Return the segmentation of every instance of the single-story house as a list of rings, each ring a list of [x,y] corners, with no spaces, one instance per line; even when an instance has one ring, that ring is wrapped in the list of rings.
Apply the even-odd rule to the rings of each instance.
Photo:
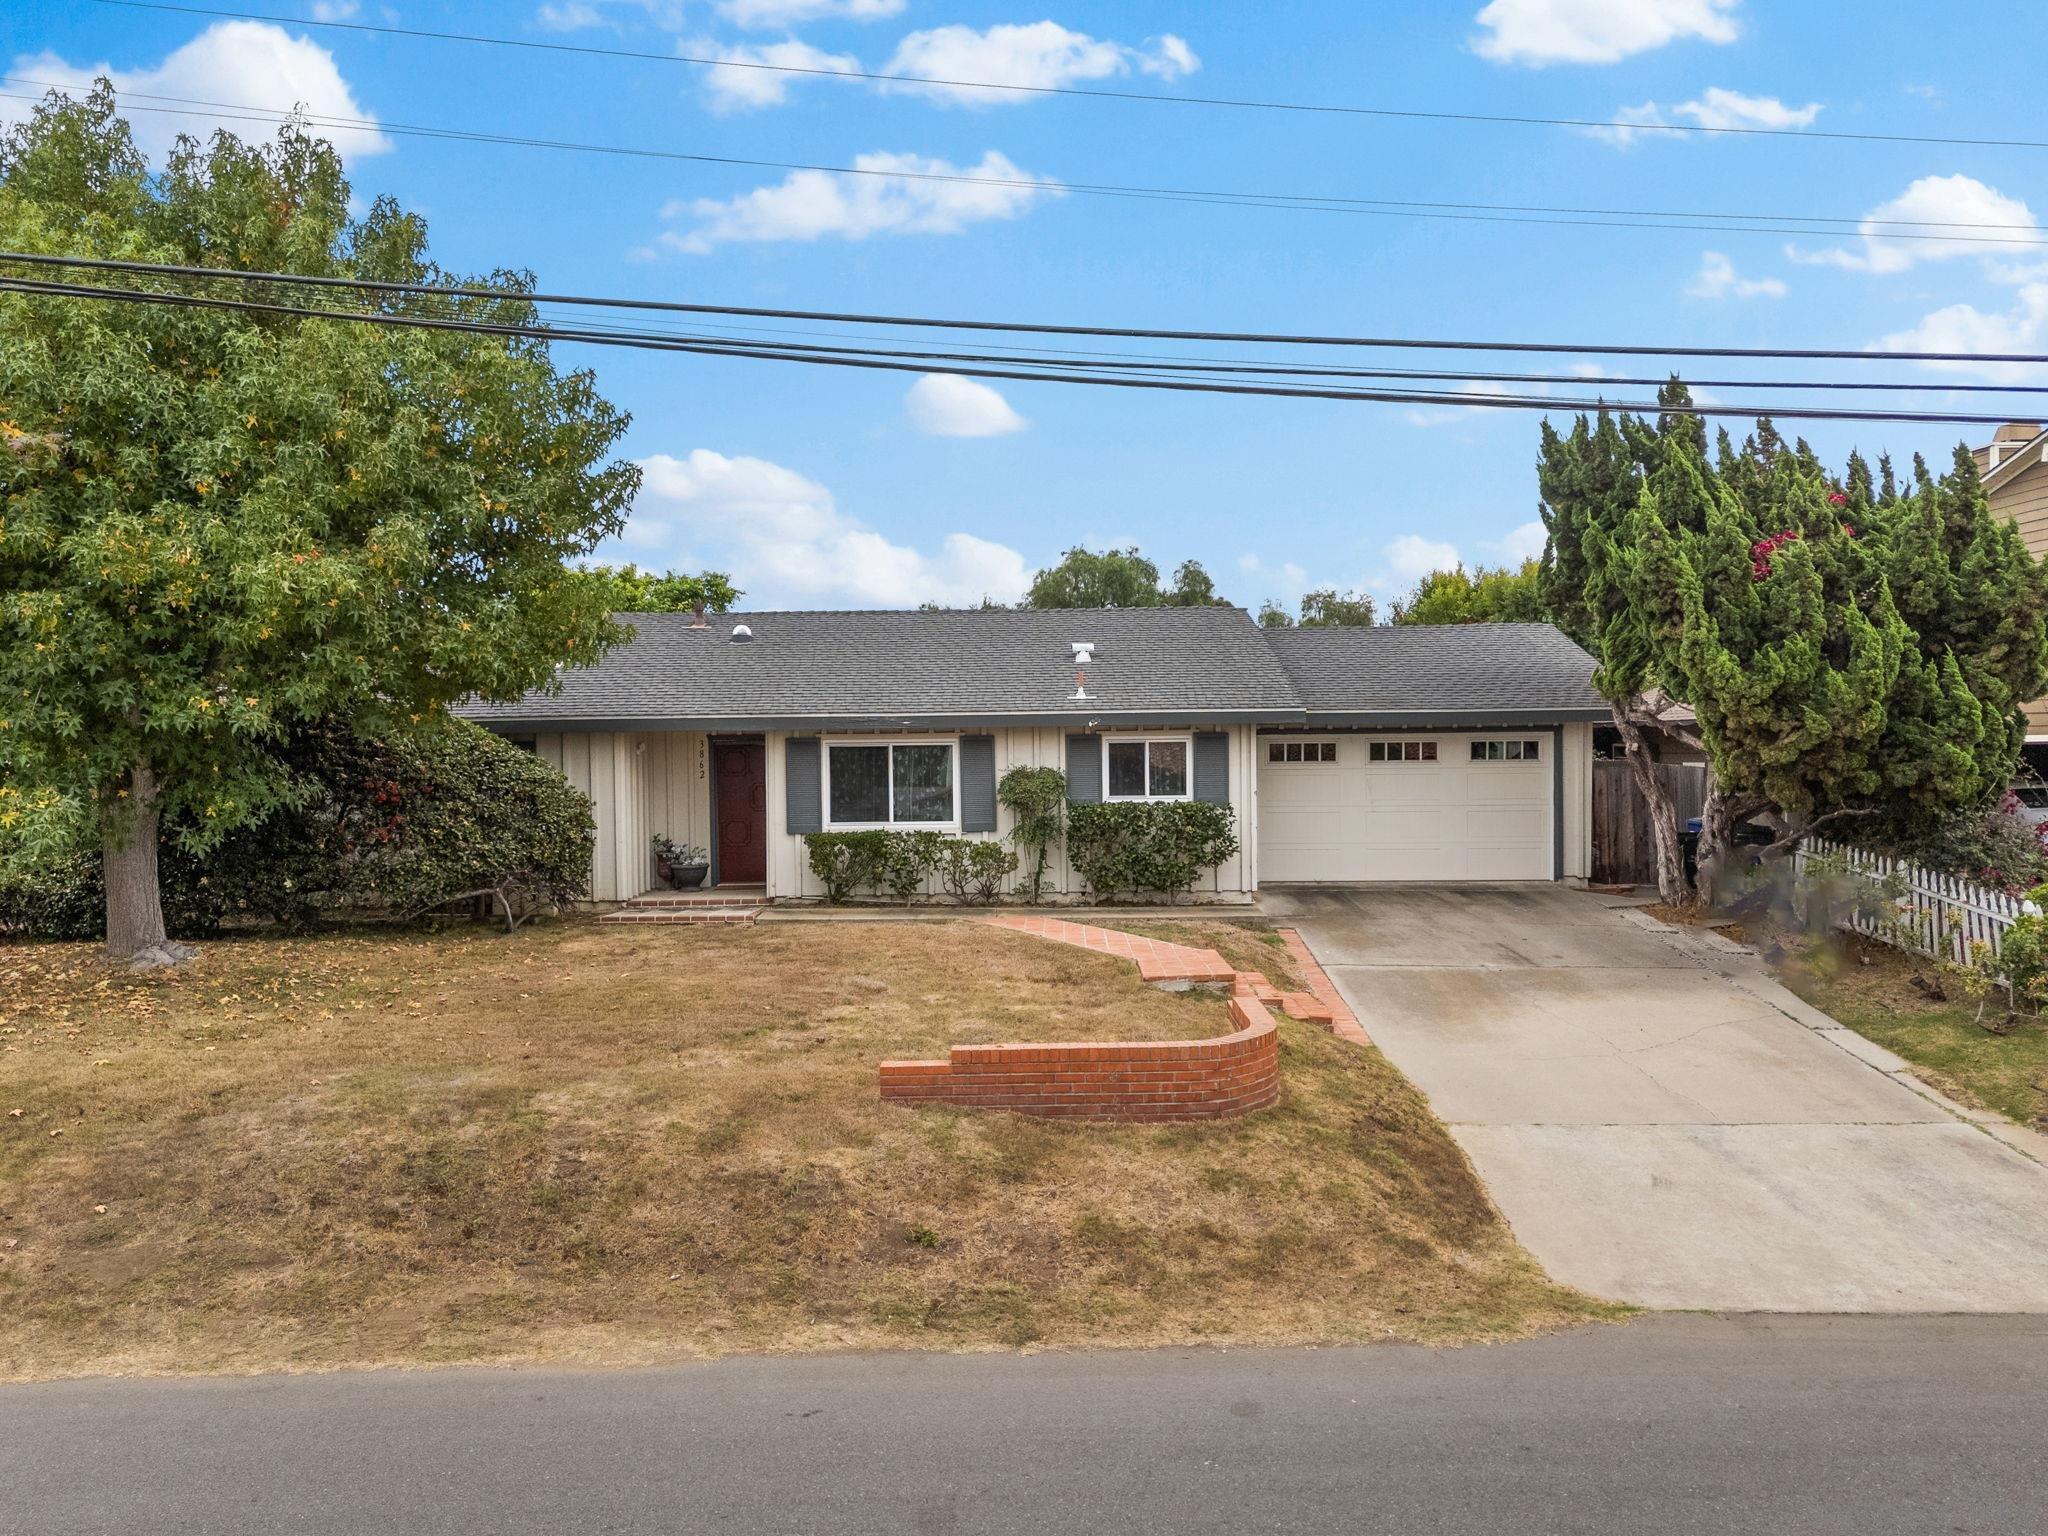
[[[995,786],[1017,764],[1062,768],[1072,801],[1201,799],[1231,805],[1243,848],[1196,892],[1204,899],[1248,901],[1264,883],[1410,880],[1564,880],[1588,875],[1593,725],[1609,716],[1591,685],[1592,659],[1546,624],[1262,630],[1242,608],[1101,609],[625,614],[636,635],[592,666],[562,673],[559,688],[509,704],[473,703],[462,714],[535,750],[595,800],[597,827],[591,898],[624,901],[655,886],[649,839],[658,834],[709,848],[714,886],[750,887],[770,900],[820,897],[802,839],[810,831],[886,827],[996,838],[1009,830]],[[1057,859],[1049,874],[1057,896],[1086,894],[1076,875]]]

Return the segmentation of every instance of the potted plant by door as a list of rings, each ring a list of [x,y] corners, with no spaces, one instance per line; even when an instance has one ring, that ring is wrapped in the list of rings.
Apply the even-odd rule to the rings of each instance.
[[[706,851],[696,845],[677,843],[662,835],[655,835],[651,841],[659,876],[676,889],[694,889],[700,887],[708,875],[709,865]]]

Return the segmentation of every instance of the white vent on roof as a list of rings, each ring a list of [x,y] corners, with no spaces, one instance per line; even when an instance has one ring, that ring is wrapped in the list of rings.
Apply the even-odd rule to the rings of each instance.
[[[1092,660],[1092,653],[1096,646],[1096,642],[1072,642],[1071,646],[1075,667],[1076,689],[1071,698],[1075,700],[1085,700],[1092,697],[1086,690],[1086,670]]]
[[[735,625],[729,638],[732,643],[744,643],[749,642],[754,638],[751,629],[747,624],[741,623]]]

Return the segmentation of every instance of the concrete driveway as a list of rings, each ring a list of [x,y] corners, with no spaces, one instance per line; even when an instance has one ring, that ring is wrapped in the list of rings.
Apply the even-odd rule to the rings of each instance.
[[[1745,952],[1698,930],[1669,930],[1618,902],[1557,886],[1278,888],[1261,898],[1267,915],[1298,928],[1383,1052],[1423,1090],[1468,1153],[1521,1240],[1556,1278],[1596,1294],[1655,1307],[1810,1312],[2048,1312],[2048,1141],[1985,1117],[1971,1117],[1911,1083],[1900,1060],[1799,1002]]]

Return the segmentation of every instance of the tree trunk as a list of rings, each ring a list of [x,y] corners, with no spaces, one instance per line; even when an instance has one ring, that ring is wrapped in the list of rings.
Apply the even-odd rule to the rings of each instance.
[[[1726,870],[1735,827],[1741,822],[1769,808],[1769,802],[1761,796],[1727,794],[1716,784],[1710,791],[1703,806],[1702,827],[1697,854],[1697,882],[1700,893],[1712,904],[1720,895],[1719,884]]]
[[[149,764],[139,762],[129,771],[127,815],[109,820],[103,841],[107,952],[110,961],[142,970],[178,964],[195,952],[168,941],[162,912],[158,870],[159,816],[155,778]]]
[[[1623,742],[1631,773],[1650,813],[1658,870],[1659,899],[1672,906],[1690,905],[1694,892],[1685,868],[1684,854],[1677,823],[1676,809],[1652,759],[1643,727],[1630,715],[1624,702],[1612,702],[1611,711],[1615,727]]]

